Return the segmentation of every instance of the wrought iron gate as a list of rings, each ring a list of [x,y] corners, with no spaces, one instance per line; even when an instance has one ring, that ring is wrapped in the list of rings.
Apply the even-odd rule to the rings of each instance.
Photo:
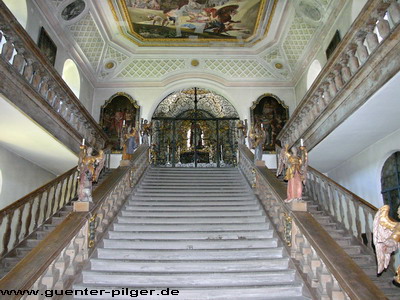
[[[179,92],[185,97],[172,97],[175,102],[182,101],[184,105],[178,105],[178,112],[175,116],[155,115],[152,120],[153,126],[152,136],[153,158],[153,163],[158,166],[175,167],[227,167],[236,165],[237,146],[236,127],[238,118],[235,114],[226,117],[220,114],[216,116],[214,105],[220,105],[220,110],[224,112],[222,104],[215,101],[212,103],[206,103],[206,101],[210,102],[210,92],[206,90],[200,90],[195,88]],[[232,112],[233,107],[230,105],[228,112]],[[175,105],[170,104],[164,111]],[[189,105],[191,99],[194,105]]]

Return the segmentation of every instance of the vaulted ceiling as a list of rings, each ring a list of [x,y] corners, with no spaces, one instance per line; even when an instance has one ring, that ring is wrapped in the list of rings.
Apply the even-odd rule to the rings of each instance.
[[[99,1],[77,0],[34,0],[80,66],[96,86],[109,86],[116,83],[129,85],[136,84],[150,85],[155,82],[167,82],[169,78],[183,74],[190,76],[213,78],[222,82],[235,82],[243,84],[274,85],[288,86],[294,84],[304,70],[305,66],[318,48],[320,40],[334,21],[335,17],[344,4],[346,0],[298,0],[294,1],[282,0],[173,0],[169,1],[153,0],[103,0]]]

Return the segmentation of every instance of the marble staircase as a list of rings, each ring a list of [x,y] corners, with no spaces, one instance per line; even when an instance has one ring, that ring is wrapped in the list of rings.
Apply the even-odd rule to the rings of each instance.
[[[109,299],[113,292],[115,299],[132,299],[128,292],[142,291],[142,298],[139,293],[138,299],[309,299],[308,292],[293,266],[291,261],[253,192],[238,169],[192,169],[150,168],[121,211],[100,247],[96,251],[74,286],[75,291],[82,290],[93,291],[95,295],[78,295],[75,299]],[[165,296],[167,289],[176,291],[174,295]]]

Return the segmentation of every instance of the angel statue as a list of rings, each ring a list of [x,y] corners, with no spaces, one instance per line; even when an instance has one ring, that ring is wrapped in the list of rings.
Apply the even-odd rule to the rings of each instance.
[[[390,209],[390,205],[384,205],[379,209],[374,218],[373,227],[373,240],[375,247],[378,266],[377,270],[377,274],[379,274],[385,270],[388,266],[390,261],[391,254],[395,251],[400,248],[400,222],[397,222],[390,218],[388,214]],[[397,274],[393,280],[398,284],[400,284],[400,264],[397,269]]]
[[[144,120],[142,123],[141,128],[142,142],[143,144],[150,145],[150,141],[149,138],[151,134],[152,130],[152,122],[148,123],[148,120]]]
[[[265,131],[258,125],[256,124],[255,126],[251,128],[249,136],[251,148],[255,149],[254,158],[255,161],[260,160],[262,160],[263,148],[263,147],[266,137]]]
[[[92,183],[97,181],[99,177],[100,173],[104,167],[105,159],[104,151],[100,150],[98,155],[92,156],[93,148],[89,147],[88,148],[84,145],[80,145],[81,150],[79,156],[78,170],[79,172],[78,197],[78,201],[87,202],[92,202]]]
[[[276,175],[277,177],[283,172],[284,168],[286,171],[284,179],[288,181],[287,190],[287,199],[285,199],[285,202],[290,202],[294,200],[302,200],[302,196],[303,184],[305,184],[308,164],[308,154],[306,148],[303,146],[299,147],[301,154],[302,155],[298,156],[297,149],[296,147],[291,148],[291,154],[288,150],[288,144],[281,151],[279,156],[278,167]]]
[[[238,140],[239,144],[245,144],[245,140],[247,136],[247,120],[243,121],[241,120],[239,120],[237,126],[238,136]]]

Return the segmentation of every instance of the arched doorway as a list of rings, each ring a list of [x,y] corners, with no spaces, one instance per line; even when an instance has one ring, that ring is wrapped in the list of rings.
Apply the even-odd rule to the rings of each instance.
[[[176,92],[165,98],[157,107],[152,118],[153,128],[152,132],[153,162],[156,166],[177,167],[230,167],[236,165],[237,144],[236,139],[236,127],[239,116],[234,107],[223,97],[205,89],[195,87]]]
[[[382,191],[381,191],[383,199],[385,205],[389,205],[390,209],[389,216],[398,221],[400,221],[399,213],[400,199],[400,151],[397,151],[390,156],[385,162],[381,172],[381,185]]]

